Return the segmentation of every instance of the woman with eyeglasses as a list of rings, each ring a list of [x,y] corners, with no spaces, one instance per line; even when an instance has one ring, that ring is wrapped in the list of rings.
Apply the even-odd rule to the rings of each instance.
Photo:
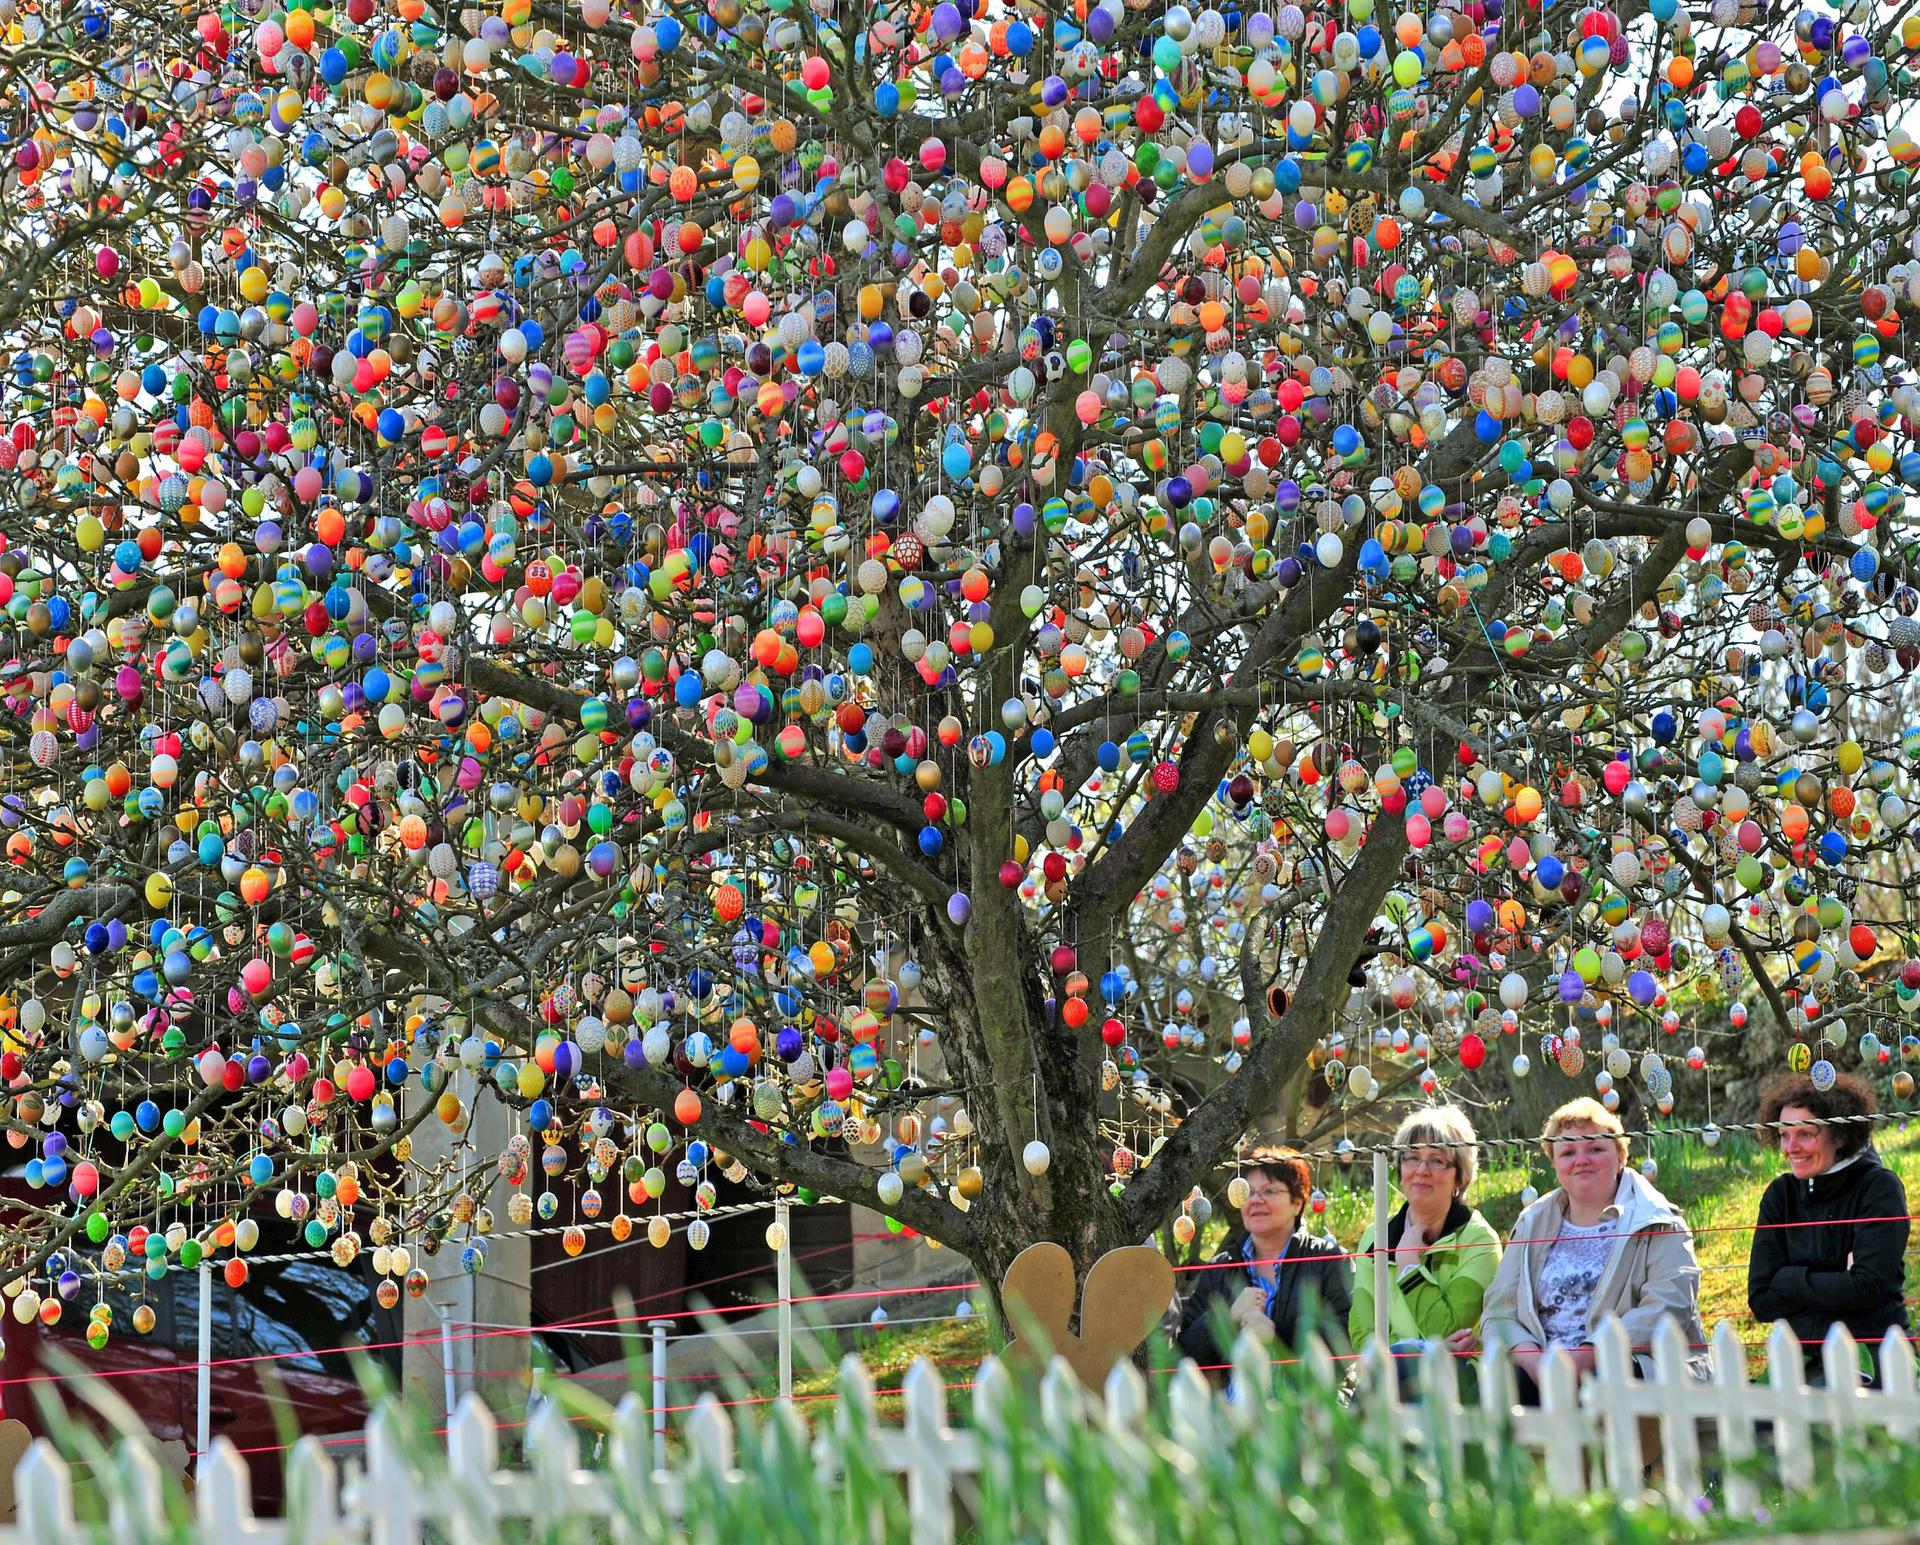
[[[1463,1200],[1477,1173],[1476,1134],[1467,1116],[1456,1107],[1440,1106],[1414,1112],[1402,1120],[1393,1138],[1402,1205],[1389,1221],[1386,1243],[1391,1255],[1388,1274],[1388,1318],[1391,1352],[1400,1360],[1405,1383],[1419,1354],[1431,1343],[1443,1342],[1461,1354],[1472,1348],[1486,1292],[1501,1261],[1501,1248],[1497,1230]],[[1375,1323],[1374,1228],[1370,1225],[1356,1247],[1356,1279],[1348,1325],[1353,1348],[1361,1350],[1374,1338]],[[1471,1379],[1471,1363],[1461,1371]]]
[[[1229,1235],[1224,1251],[1191,1276],[1197,1279],[1183,1309],[1177,1339],[1181,1353],[1204,1365],[1224,1362],[1240,1332],[1247,1331],[1294,1351],[1311,1324],[1336,1354],[1344,1353],[1351,1294],[1351,1262],[1333,1237],[1310,1233],[1302,1222],[1312,1192],[1311,1172],[1305,1157],[1289,1149],[1256,1149],[1242,1174],[1249,1186],[1241,1210],[1241,1227]]]

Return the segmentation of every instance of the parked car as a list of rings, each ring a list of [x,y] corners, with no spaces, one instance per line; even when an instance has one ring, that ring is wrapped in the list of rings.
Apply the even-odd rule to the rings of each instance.
[[[256,1261],[237,1291],[213,1272],[210,1396],[211,1435],[228,1438],[248,1459],[258,1513],[277,1513],[284,1502],[284,1446],[294,1435],[360,1432],[369,1408],[354,1368],[353,1351],[366,1348],[398,1378],[401,1314],[378,1307],[373,1274],[364,1256],[348,1269],[316,1255],[292,1261]],[[155,1440],[186,1460],[197,1438],[199,1274],[174,1270],[161,1279],[121,1275],[103,1290],[113,1310],[113,1330],[105,1348],[95,1352],[84,1341],[89,1312],[103,1292],[91,1273],[81,1268],[82,1285],[55,1325],[4,1323],[5,1355],[0,1360],[0,1417],[20,1417],[37,1436],[47,1429],[38,1391],[50,1392],[61,1410],[105,1427],[78,1393],[78,1382],[53,1366],[52,1350],[66,1351],[90,1381],[120,1397]],[[277,1254],[294,1246],[292,1229],[270,1213],[262,1217],[257,1257]],[[154,1324],[145,1335],[134,1330],[134,1313],[143,1302],[154,1310]],[[18,1182],[3,1181],[0,1192],[13,1192]]]

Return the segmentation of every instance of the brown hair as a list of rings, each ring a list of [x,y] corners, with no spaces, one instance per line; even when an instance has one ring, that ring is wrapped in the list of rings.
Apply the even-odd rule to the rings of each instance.
[[[1759,1121],[1770,1124],[1779,1122],[1784,1108],[1797,1107],[1808,1111],[1815,1119],[1832,1123],[1838,1118],[1860,1118],[1877,1112],[1877,1098],[1871,1086],[1854,1075],[1840,1073],[1829,1088],[1821,1091],[1806,1074],[1783,1076],[1766,1089],[1761,1098]],[[1864,1149],[1871,1137],[1871,1122],[1843,1119],[1833,1126],[1836,1158],[1848,1158]],[[1769,1134],[1777,1148],[1783,1135],[1777,1128]]]
[[[1295,1150],[1281,1147],[1262,1147],[1254,1150],[1246,1159],[1245,1170],[1249,1173],[1262,1173],[1286,1186],[1297,1206],[1304,1209],[1312,1192],[1312,1175],[1310,1165],[1304,1156]]]

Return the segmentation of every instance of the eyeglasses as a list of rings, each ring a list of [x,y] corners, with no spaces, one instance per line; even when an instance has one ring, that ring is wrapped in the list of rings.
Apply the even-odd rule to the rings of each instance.
[[[1257,1200],[1270,1202],[1282,1199],[1292,1201],[1292,1193],[1283,1187],[1270,1187],[1266,1188],[1249,1188],[1247,1195],[1248,1201]]]
[[[1446,1170],[1453,1168],[1453,1160],[1446,1155],[1403,1153],[1399,1159],[1401,1169]]]

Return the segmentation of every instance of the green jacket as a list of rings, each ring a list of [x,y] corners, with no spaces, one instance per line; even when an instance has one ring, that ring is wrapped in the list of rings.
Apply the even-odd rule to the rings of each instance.
[[[1452,1204],[1440,1237],[1427,1245],[1418,1264],[1403,1271],[1390,1263],[1389,1327],[1393,1341],[1441,1339],[1459,1329],[1478,1326],[1487,1289],[1494,1277],[1502,1255],[1498,1233],[1480,1214],[1456,1199]],[[1349,1324],[1350,1338],[1357,1352],[1371,1339],[1374,1331],[1374,1262],[1366,1256],[1374,1244],[1371,1225],[1357,1244]],[[1397,1246],[1405,1227],[1408,1209],[1404,1205],[1389,1222],[1388,1250]]]

